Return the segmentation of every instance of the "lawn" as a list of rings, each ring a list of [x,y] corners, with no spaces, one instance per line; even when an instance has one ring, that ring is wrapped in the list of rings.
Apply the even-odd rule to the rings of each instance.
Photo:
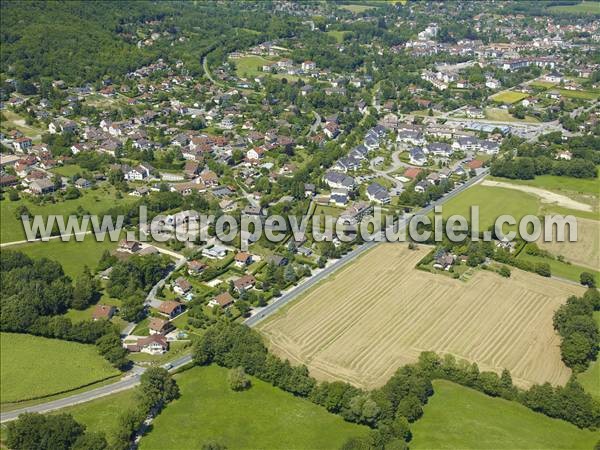
[[[95,270],[104,250],[114,250],[117,246],[117,242],[111,242],[106,235],[104,242],[98,242],[91,234],[86,236],[82,242],[76,242],[73,237],[70,242],[64,242],[60,239],[53,239],[47,242],[41,242],[41,241],[7,247],[6,249],[23,252],[33,258],[37,258],[46,257],[58,261],[63,267],[66,274],[74,278],[83,272],[84,266],[88,266],[92,272]]]
[[[447,381],[437,380],[434,383],[434,394],[424,408],[424,416],[412,425],[413,440],[410,444],[410,449],[581,449],[591,449],[600,437],[600,433],[587,430],[581,430],[574,425],[533,412],[520,404],[502,399],[489,397],[481,393]]]
[[[588,268],[566,263],[553,259],[545,258],[538,256],[530,255],[523,251],[519,254],[518,259],[529,261],[533,263],[548,263],[550,266],[552,275],[558,277],[570,280],[579,283],[581,272],[589,272],[595,274],[596,283],[600,285],[600,272]]]
[[[356,4],[349,4],[347,5],[340,5],[339,8],[347,10],[355,14],[364,12],[365,11],[375,8],[375,6],[364,5]]]
[[[519,119],[513,116],[506,110],[498,108],[486,108],[485,113],[486,119],[507,122],[524,122],[535,123],[539,122],[537,119],[531,116],[527,116],[523,119]]]
[[[338,449],[348,438],[368,434],[367,428],[346,422],[340,417],[329,413],[323,408],[303,399],[297,398],[266,383],[252,377],[252,388],[243,392],[230,391],[227,381],[227,370],[216,366],[193,368],[175,377],[181,391],[181,397],[168,406],[154,421],[152,430],[141,440],[140,449],[184,449],[199,448],[210,440],[232,449],[241,448],[266,449],[278,448],[293,449]]]
[[[494,95],[489,98],[495,102],[506,104],[513,104],[520,101],[529,96],[530,95],[525,93],[519,92],[509,91],[505,91]]]
[[[562,176],[546,175],[541,175],[532,180],[518,180],[499,178],[489,178],[492,179],[496,179],[499,181],[509,182],[513,184],[526,185],[559,192],[565,192],[567,196],[569,192],[573,193],[590,194],[595,196],[599,196],[600,190],[600,177],[591,179],[586,179]]]
[[[577,379],[587,392],[593,395],[596,399],[600,400],[600,359],[595,360],[597,361],[592,362],[589,368],[584,372],[578,375]],[[593,313],[597,324],[600,328],[600,311],[596,311]]]
[[[572,98],[588,100],[594,100],[600,97],[600,94],[594,92],[588,91],[574,90],[562,89],[558,89],[558,92],[563,96],[568,98]]]
[[[236,67],[236,72],[237,76],[241,78],[246,76],[252,78],[256,76],[261,76],[267,74],[262,71],[262,66],[266,64],[271,64],[275,62],[274,60],[270,60],[262,57],[252,55],[254,56],[246,56],[232,60]]]
[[[119,427],[119,418],[123,412],[134,406],[136,399],[136,391],[133,389],[123,391],[85,403],[59,410],[55,413],[65,413],[72,414],[75,420],[86,426],[86,431],[103,433],[110,444],[113,438],[118,431]]]
[[[550,88],[556,85],[556,83],[540,80],[536,80],[529,83],[530,86],[536,88],[544,89],[545,90]]]
[[[347,31],[333,30],[332,31],[328,31],[327,34],[335,38],[338,43],[342,43],[345,35],[348,33]]]
[[[570,14],[584,14],[589,13],[596,14],[600,14],[600,3],[593,1],[584,1],[574,5],[559,5],[548,8],[550,11],[555,12]]]
[[[512,215],[517,221],[526,214],[538,214],[539,205],[537,198],[532,195],[510,189],[477,185],[470,188],[453,198],[443,205],[443,216],[446,220],[450,215],[457,214],[464,216],[470,223],[470,208],[473,204],[479,206],[479,231],[486,230],[493,225],[497,217],[504,214]]]
[[[69,164],[67,165],[59,166],[51,170],[53,172],[61,176],[70,178],[71,177],[77,173],[82,174],[84,170],[79,165],[75,164]]]
[[[74,389],[119,375],[119,371],[115,369],[103,358],[99,354],[95,346],[54,339],[50,339],[24,334],[0,333],[1,351],[1,383],[2,389],[0,399],[1,403],[14,402],[47,396]]]
[[[75,212],[80,205],[85,210],[93,214],[98,214],[106,211],[118,202],[131,202],[135,200],[134,197],[126,196],[122,199],[116,200],[113,188],[104,187],[99,189],[83,191],[82,196],[74,200],[57,201],[57,203],[46,203],[42,205],[37,205],[25,198],[15,201],[8,200],[6,195],[4,200],[0,201],[0,214],[2,218],[0,225],[0,242],[4,243],[16,241],[25,240],[26,238],[21,221],[16,216],[16,211],[19,206],[23,205],[27,207],[32,215],[41,215],[45,217],[51,214],[64,215],[69,215]]]

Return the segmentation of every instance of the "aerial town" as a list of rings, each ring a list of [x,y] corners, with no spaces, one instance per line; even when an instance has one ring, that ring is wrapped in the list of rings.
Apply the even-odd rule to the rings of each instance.
[[[22,2],[2,0],[0,90],[0,244],[2,368],[1,435],[3,449],[188,449],[597,448],[600,442],[600,295],[596,288],[600,279],[600,3],[589,1],[308,1]],[[442,206],[444,222],[476,205],[481,216],[464,229],[488,240],[452,242],[446,238],[392,243],[366,242],[357,231],[348,239],[322,239],[326,215],[354,227],[376,212],[396,217],[395,227],[404,229],[415,215],[430,216]],[[225,243],[210,223],[193,239],[176,239],[174,230],[193,227],[200,214],[250,219],[264,224],[269,216],[307,217],[312,224],[302,236],[287,230],[280,242],[240,231]],[[518,218],[565,214],[577,221],[577,242],[527,240],[523,228],[510,243],[493,224],[502,213]],[[81,220],[93,215],[124,221],[114,240],[97,240],[89,229],[63,226],[69,215]],[[27,234],[39,217],[50,224]],[[375,221],[375,232],[391,226]],[[503,407],[497,422],[489,416]],[[156,217],[159,232],[148,224]]]

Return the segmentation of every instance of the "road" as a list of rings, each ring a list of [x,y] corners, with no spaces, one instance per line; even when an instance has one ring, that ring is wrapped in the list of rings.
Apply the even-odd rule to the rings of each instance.
[[[21,414],[27,412],[33,412],[44,413],[83,403],[135,387],[140,381],[141,374],[145,371],[145,368],[136,366],[122,378],[117,382],[78,394],[41,404],[31,406],[0,414],[0,421],[2,423],[14,420]],[[192,358],[190,354],[171,362],[172,366],[169,370],[173,371],[191,362]]]
[[[57,239],[82,235],[86,235],[92,233],[92,231],[86,231],[84,232],[51,236],[47,238],[44,238],[44,241]],[[5,247],[23,244],[34,242],[42,241],[42,238],[37,238],[33,240],[24,240],[1,243],[0,247]]]
[[[302,294],[333,273],[357,258],[357,257],[381,243],[382,242],[367,242],[348,253],[303,283],[298,285],[296,288],[278,298],[249,318],[243,323],[250,327],[253,327]],[[430,213],[436,205],[440,205],[467,189],[467,188],[480,181],[488,174],[487,169],[479,175],[472,178],[463,185],[448,193],[442,198],[417,212],[416,214],[425,215]],[[400,225],[406,224],[406,219],[400,218]]]
[[[17,419],[18,415],[27,412],[34,412],[43,413],[83,403],[134,387],[140,382],[140,376],[146,369],[136,366],[120,380],[114,383],[91,390],[60,399],[0,414],[0,423]],[[356,248],[325,268],[320,272],[299,285],[291,291],[278,298],[243,323],[252,328],[262,321],[336,271],[353,261],[362,254],[378,245],[381,242],[367,242]],[[484,178],[488,174],[486,170],[463,185],[453,190],[437,201],[420,210],[417,214],[429,214],[436,205],[442,204]],[[173,371],[187,364],[192,361],[192,357],[188,355],[171,362],[172,366],[169,370]],[[166,278],[153,287],[154,297],[161,282],[164,284]],[[177,262],[176,267],[180,266],[186,262],[183,258]],[[407,219],[401,218],[399,224],[405,224]]]

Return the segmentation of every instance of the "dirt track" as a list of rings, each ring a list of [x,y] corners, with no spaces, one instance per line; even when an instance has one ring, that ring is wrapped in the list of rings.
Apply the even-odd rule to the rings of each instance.
[[[426,246],[412,252],[401,244],[382,244],[313,290],[308,295],[259,326],[259,330],[267,337],[274,352],[297,363],[305,363],[316,378],[329,380],[340,379],[356,385],[370,388],[382,385],[399,366],[416,360],[420,352],[427,350],[453,354],[458,358],[477,362],[481,370],[495,370],[510,369],[515,383],[523,387],[548,381],[554,384],[565,384],[571,372],[560,360],[559,338],[552,329],[552,314],[570,295],[583,293],[582,288],[515,270],[509,280],[490,272],[478,271],[468,283],[414,269],[415,264],[430,250]]]

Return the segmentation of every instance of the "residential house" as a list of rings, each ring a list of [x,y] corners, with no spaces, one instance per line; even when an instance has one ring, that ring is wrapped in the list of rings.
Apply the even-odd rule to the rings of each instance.
[[[428,187],[428,185],[427,181],[424,181],[424,180],[417,183],[414,188],[414,191],[418,193],[424,193]]]
[[[208,266],[208,265],[198,260],[192,260],[187,263],[187,271],[189,275],[195,276],[201,274]]]
[[[50,179],[46,178],[41,179],[32,181],[29,186],[30,192],[35,195],[42,195],[50,193],[54,191],[55,189],[54,183]]]
[[[92,311],[92,319],[95,321],[103,319],[108,320],[112,318],[116,311],[116,307],[109,305],[97,304]]]
[[[21,153],[27,153],[28,151],[32,146],[32,140],[28,137],[19,137],[13,141],[13,146],[16,152]]]
[[[423,150],[419,147],[414,147],[410,150],[409,155],[409,159],[411,164],[420,166],[424,165],[427,161],[427,158]]]
[[[437,156],[450,157],[454,150],[453,150],[452,146],[446,143],[434,142],[426,145],[425,149],[428,153]]]
[[[328,185],[331,188],[338,188],[348,190],[352,190],[355,186],[355,180],[351,177],[339,172],[331,171],[327,171],[324,176],[324,183]]]
[[[182,313],[184,308],[182,304],[176,301],[163,301],[159,306],[158,311],[162,314],[167,316],[171,319]]]
[[[82,189],[86,189],[91,187],[92,185],[92,183],[88,180],[83,178],[79,178],[74,183],[77,188]]]
[[[220,259],[225,257],[227,253],[227,249],[224,247],[217,245],[212,246],[214,247],[203,249],[202,254],[204,256],[211,259]]]
[[[140,352],[147,353],[153,355],[158,355],[163,354],[169,350],[169,344],[166,338],[160,334],[152,334],[150,336],[138,339],[135,344],[125,344],[125,348],[131,352]]]
[[[141,248],[141,244],[137,241],[133,241],[125,240],[126,239],[119,241],[118,247],[118,251],[130,253],[137,253]]]
[[[174,292],[180,295],[184,295],[188,293],[192,288],[192,286],[190,282],[186,279],[182,277],[178,277],[174,282],[172,285]]]
[[[216,296],[208,302],[208,306],[213,307],[218,306],[224,309],[230,306],[234,303],[235,299],[230,293],[226,291]]]
[[[378,183],[375,182],[369,185],[366,192],[368,198],[372,201],[382,204],[386,204],[390,202],[390,195],[387,189]]]
[[[151,317],[149,321],[148,327],[150,335],[163,335],[167,333],[174,328],[170,321],[166,320],[156,317]]]
[[[239,292],[253,288],[256,283],[256,280],[254,276],[250,275],[245,275],[234,281],[233,280],[234,291]]]
[[[251,264],[253,260],[253,255],[249,253],[245,252],[240,252],[235,255],[234,259],[235,263],[236,266],[241,268],[247,266]]]

